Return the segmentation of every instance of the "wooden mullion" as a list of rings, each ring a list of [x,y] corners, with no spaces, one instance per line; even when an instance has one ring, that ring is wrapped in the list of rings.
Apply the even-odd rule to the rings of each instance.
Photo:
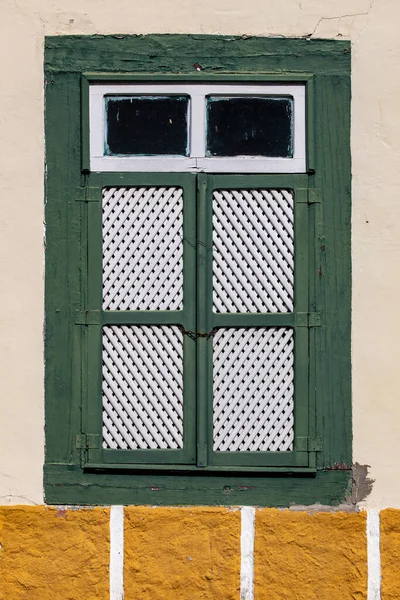
[[[212,440],[212,339],[203,336],[211,331],[212,321],[212,214],[210,206],[210,186],[213,176],[198,175],[197,243],[197,322],[196,331],[202,335],[197,337],[197,466],[202,467],[209,465],[210,447]]]
[[[183,309],[183,325],[184,329],[183,340],[183,437],[184,441],[183,462],[188,463],[195,463],[196,459],[196,360],[197,352],[196,343],[192,336],[186,332],[196,330],[196,262],[197,258],[196,247],[196,212],[197,180],[196,175],[191,174],[182,178],[183,194]]]

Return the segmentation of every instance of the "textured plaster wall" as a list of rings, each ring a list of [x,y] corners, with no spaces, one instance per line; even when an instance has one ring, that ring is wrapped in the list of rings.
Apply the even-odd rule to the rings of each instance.
[[[124,509],[124,533],[123,572],[125,600],[210,600],[240,600],[240,553],[241,519],[239,510],[224,508],[170,508],[130,507]],[[110,596],[110,576],[115,568],[110,562],[110,510],[105,508],[81,509],[22,506],[2,506],[0,512],[0,600],[108,600]],[[367,600],[368,577],[375,576],[367,556],[366,513],[293,511],[262,508],[255,513],[254,573],[254,600]],[[381,600],[397,600],[400,596],[400,510],[388,509],[380,512]]]
[[[97,508],[86,510],[72,510],[37,507],[12,506],[0,508],[0,600],[49,600],[58,599],[81,600],[109,600],[109,509]]]
[[[326,600],[366,599],[367,575],[366,512],[353,514],[341,513],[294,513],[287,511],[264,509],[257,511],[255,537],[255,600],[291,600],[295,598]]]
[[[240,512],[222,508],[162,508],[152,509],[141,507],[131,507],[125,510],[125,535],[124,590],[126,599],[161,600],[168,598],[176,600],[194,599],[235,600],[239,598],[240,576]]]
[[[398,30],[400,4],[394,0],[249,0],[245,4],[240,0],[174,0],[168,3],[157,0],[120,0],[119,5],[107,0],[50,0],[0,0],[1,34],[0,146],[1,150],[0,193],[0,370],[2,386],[0,397],[0,503],[42,503],[43,421],[43,158],[43,40],[45,35],[111,33],[188,33],[307,36],[351,39],[353,67],[352,148],[353,162],[353,346],[354,460],[371,466],[371,475],[376,480],[367,506],[400,506],[400,479],[396,478],[397,458],[400,454],[400,407],[397,375],[399,356],[400,321],[396,318],[400,286],[400,204],[398,200],[397,181],[400,168],[400,120],[398,116],[400,45]]]
[[[240,600],[240,511],[221,508],[169,508],[129,507],[125,511],[123,570],[125,600],[211,600]],[[0,508],[0,600],[50,600],[54,598],[73,600],[107,600],[110,596],[110,576],[109,511],[105,509],[79,510],[19,506]],[[366,513],[309,513],[264,509],[256,511],[254,559],[254,600],[330,600],[367,599]],[[400,511],[391,510],[389,515],[381,513],[387,525],[382,535],[383,593],[382,600],[393,600],[399,597],[400,575],[391,558],[391,552],[398,558]]]

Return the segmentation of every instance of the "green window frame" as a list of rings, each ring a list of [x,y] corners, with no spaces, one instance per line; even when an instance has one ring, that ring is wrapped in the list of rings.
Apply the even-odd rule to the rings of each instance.
[[[140,37],[63,36],[47,38],[45,53],[46,89],[46,460],[44,478],[47,503],[98,504],[110,503],[193,504],[245,504],[278,505],[342,502],[351,478],[350,267],[350,54],[346,42],[173,35]],[[88,87],[90,81],[168,81],[304,83],[306,87],[307,173],[296,174],[94,173],[89,172]],[[213,189],[280,188],[293,190],[295,207],[295,308],[294,313],[214,314],[211,307],[211,209]],[[212,452],[211,332],[218,327],[291,326],[295,333],[295,439],[293,452]],[[184,188],[184,237],[197,243],[184,243],[184,311],[101,311],[101,198],[103,186],[172,185]],[[104,324],[177,324],[184,332],[184,423],[185,441],[183,450],[106,450],[101,448],[101,334]]]

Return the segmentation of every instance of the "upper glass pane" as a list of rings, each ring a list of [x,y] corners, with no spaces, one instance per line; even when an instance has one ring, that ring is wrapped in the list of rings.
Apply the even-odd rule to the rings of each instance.
[[[256,156],[293,158],[293,99],[289,97],[235,97],[207,96],[207,111],[206,156],[224,156],[228,157],[239,156]]]
[[[189,156],[188,128],[189,96],[148,96],[105,96],[105,155],[170,155]]]

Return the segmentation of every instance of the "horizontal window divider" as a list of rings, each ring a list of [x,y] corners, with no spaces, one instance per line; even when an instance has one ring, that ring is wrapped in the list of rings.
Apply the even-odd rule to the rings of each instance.
[[[148,448],[128,449],[103,449],[101,458],[96,459],[93,455],[93,462],[89,460],[85,466],[91,468],[93,467],[93,464],[100,464],[96,461],[102,460],[103,467],[108,467],[109,464],[129,465],[130,468],[143,465],[150,465],[158,461],[162,466],[170,467],[178,464],[188,467],[195,466],[195,460],[188,451],[183,448],[162,448],[152,449]]]
[[[295,313],[213,313],[212,318],[212,323],[213,327],[252,327],[285,326],[295,326],[296,322],[296,317]]]
[[[210,188],[215,189],[226,188],[231,190],[234,189],[240,189],[247,188],[254,189],[261,188],[261,189],[272,188],[295,189],[303,187],[307,188],[308,176],[303,173],[293,174],[288,173],[276,174],[263,173],[247,174],[239,174],[235,173],[230,175],[220,174],[214,174],[210,173]]]
[[[251,174],[265,174],[278,172],[295,173],[302,174],[306,169],[306,160],[305,156],[297,157],[289,157],[247,156],[238,155],[231,157],[216,157],[212,156],[200,157],[196,158],[196,167],[199,172],[207,172],[211,173],[216,172],[237,174],[239,172]]]
[[[309,453],[306,451],[242,451],[234,451],[226,452],[222,451],[220,452],[213,452],[211,461],[213,466],[228,467],[248,467],[246,468],[257,467],[261,468],[268,467],[309,467]]]
[[[303,175],[306,169],[306,161],[305,157],[288,158],[284,157],[252,156],[214,157],[190,157],[167,155],[151,155],[147,156],[129,155],[117,155],[97,156],[91,155],[91,168],[96,171],[103,171],[103,177],[107,172],[111,174],[118,172],[137,174],[151,174],[155,172],[160,173],[170,174],[216,173],[230,173],[235,174],[241,172],[250,175],[266,175],[280,172]],[[103,182],[103,185],[116,185],[118,184],[108,184]],[[124,185],[120,180],[118,185]]]
[[[105,325],[180,325],[185,325],[184,311],[102,311],[102,324]]]
[[[264,467],[238,466],[219,466],[219,465],[203,467],[200,468],[194,465],[179,465],[155,464],[151,462],[147,464],[131,464],[113,463],[85,464],[84,469],[88,471],[93,470],[103,470],[144,471],[167,471],[174,472],[178,471],[195,473],[199,475],[203,473],[244,473],[248,474],[253,473],[310,473],[308,474],[316,473],[316,468],[291,466],[285,467],[263,466]]]
[[[107,187],[123,187],[127,186],[144,187],[156,187],[169,186],[184,187],[191,184],[195,175],[192,173],[156,172],[114,172],[90,173],[90,186]]]

